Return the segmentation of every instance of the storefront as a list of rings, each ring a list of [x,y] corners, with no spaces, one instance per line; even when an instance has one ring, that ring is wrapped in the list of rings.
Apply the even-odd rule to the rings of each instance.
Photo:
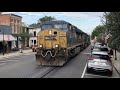
[[[5,52],[10,51],[17,46],[15,44],[16,39],[11,35],[5,35],[4,34],[4,39],[2,34],[1,33],[0,36],[0,52],[4,51],[3,50],[3,39],[4,41],[4,50]]]

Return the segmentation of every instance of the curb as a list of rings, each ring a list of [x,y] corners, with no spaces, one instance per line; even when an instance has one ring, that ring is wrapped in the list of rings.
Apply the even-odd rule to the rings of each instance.
[[[117,69],[113,63],[113,66],[117,72],[120,77],[120,73]]]

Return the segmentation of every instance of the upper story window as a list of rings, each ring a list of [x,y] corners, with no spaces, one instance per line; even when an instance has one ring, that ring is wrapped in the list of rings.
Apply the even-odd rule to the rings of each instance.
[[[34,36],[36,36],[36,31],[34,31]]]
[[[19,23],[19,20],[17,20],[17,23]]]
[[[14,20],[15,19],[11,18],[11,22],[14,22]]]

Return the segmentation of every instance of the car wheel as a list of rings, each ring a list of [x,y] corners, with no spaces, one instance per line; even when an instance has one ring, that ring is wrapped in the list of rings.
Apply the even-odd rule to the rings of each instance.
[[[91,71],[87,66],[87,73],[91,73]]]
[[[113,73],[113,71],[109,71],[108,73],[109,74],[107,75],[111,77]]]

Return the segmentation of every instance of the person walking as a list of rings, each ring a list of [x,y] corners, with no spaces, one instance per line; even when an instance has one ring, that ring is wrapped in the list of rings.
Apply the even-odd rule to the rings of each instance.
[[[23,53],[23,46],[24,45],[20,44],[20,53]]]

